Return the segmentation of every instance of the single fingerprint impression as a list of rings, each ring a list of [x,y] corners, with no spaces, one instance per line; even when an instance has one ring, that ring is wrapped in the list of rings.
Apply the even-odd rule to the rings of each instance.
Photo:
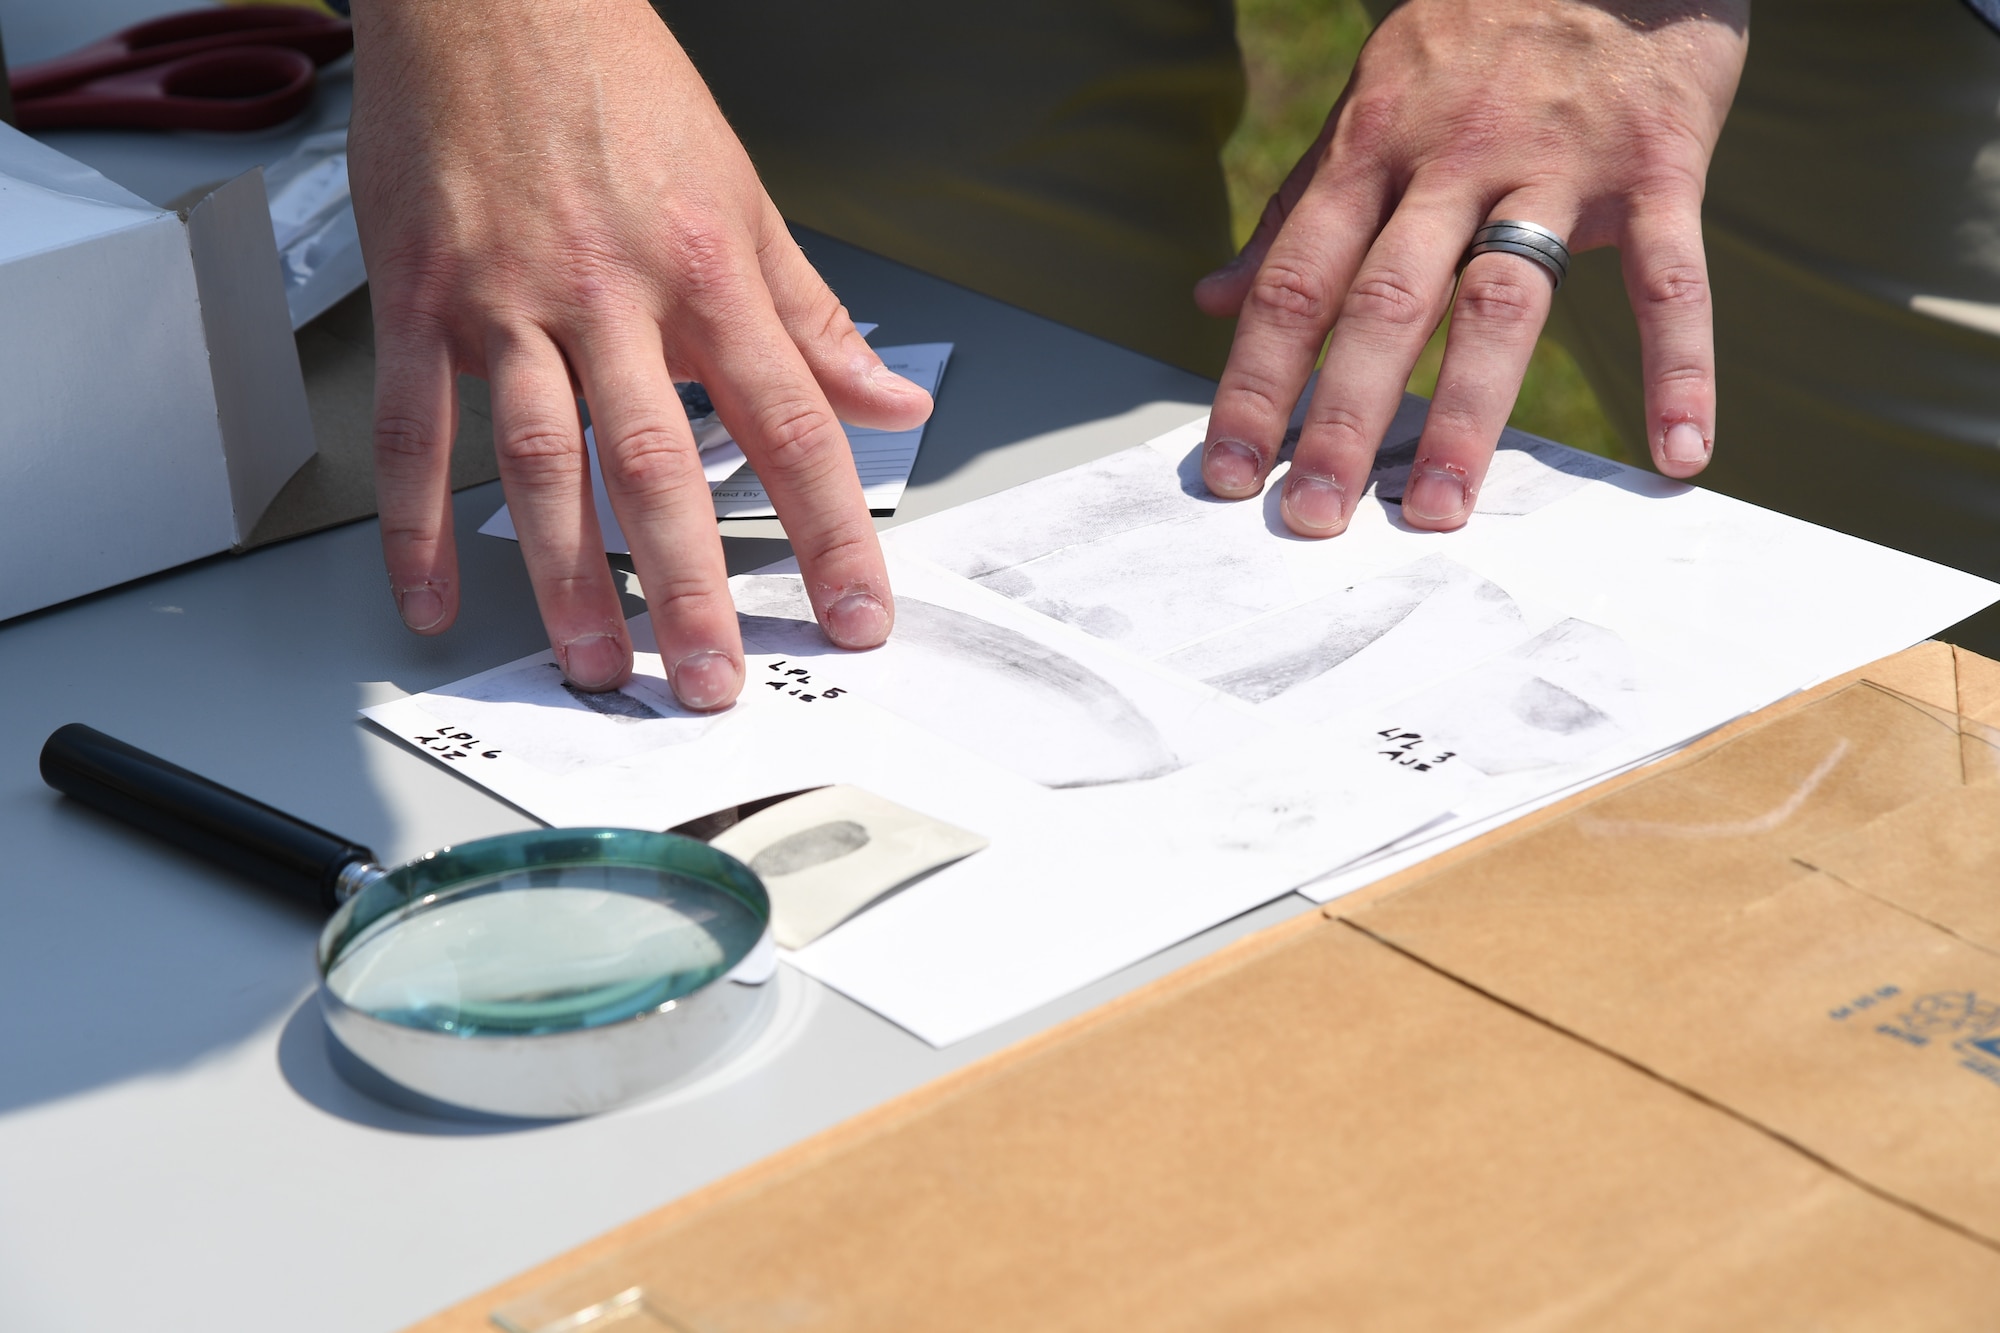
[[[1182,765],[1150,719],[1118,687],[1068,655],[1014,630],[958,610],[904,595],[898,598],[896,631],[886,646],[868,653],[838,656],[837,670],[875,705],[1046,786],[1064,788],[1143,780],[1174,771]],[[823,655],[830,652],[795,577],[759,576],[732,580],[743,641],[754,652]]]
[[[869,834],[864,826],[852,820],[835,820],[793,833],[760,850],[749,862],[750,868],[760,876],[779,877],[792,874],[830,862],[859,850],[870,842]]]
[[[618,722],[629,723],[652,719],[660,719],[664,716],[646,703],[620,691],[595,693],[583,691],[564,679],[560,686],[573,700],[590,710]]]
[[[1574,735],[1612,724],[1605,713],[1575,694],[1541,677],[1532,677],[1520,687],[1511,702],[1512,712],[1523,723],[1538,730],[1561,735]]]

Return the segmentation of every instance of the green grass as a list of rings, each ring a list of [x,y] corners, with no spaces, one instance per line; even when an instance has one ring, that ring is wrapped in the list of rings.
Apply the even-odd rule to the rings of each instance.
[[[1245,117],[1221,154],[1228,181],[1237,243],[1248,239],[1266,202],[1317,135],[1372,25],[1357,0],[1237,0],[1238,32],[1250,81]],[[1574,359],[1554,340],[1544,337],[1537,346],[1511,419],[1517,428],[1612,457],[1626,456]],[[1408,384],[1412,391],[1429,396],[1434,389],[1446,331],[1441,327],[1419,359]]]

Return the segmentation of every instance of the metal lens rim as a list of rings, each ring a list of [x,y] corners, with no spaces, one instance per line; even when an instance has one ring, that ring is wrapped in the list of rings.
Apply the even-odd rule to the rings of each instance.
[[[333,915],[320,935],[316,957],[322,982],[348,952],[373,936],[452,896],[454,890],[520,871],[584,868],[623,867],[668,875],[701,884],[731,898],[768,930],[771,912],[769,895],[760,878],[745,863],[700,841],[677,834],[617,828],[597,827],[529,830],[443,847],[389,872],[362,889]],[[732,949],[719,972],[724,975],[747,957],[753,944]]]

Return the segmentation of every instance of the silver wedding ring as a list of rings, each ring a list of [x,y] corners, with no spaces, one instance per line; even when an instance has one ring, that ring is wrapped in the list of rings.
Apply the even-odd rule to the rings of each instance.
[[[1534,223],[1517,220],[1497,220],[1488,223],[1477,230],[1465,255],[1465,262],[1485,253],[1506,253],[1528,259],[1542,266],[1550,275],[1556,287],[1560,287],[1568,272],[1571,257],[1567,246],[1555,233]]]

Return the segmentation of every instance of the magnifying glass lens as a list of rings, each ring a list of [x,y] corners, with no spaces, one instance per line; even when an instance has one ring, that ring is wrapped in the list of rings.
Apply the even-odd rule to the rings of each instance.
[[[756,945],[765,921],[743,901],[703,881],[665,870],[625,865],[547,865],[512,869],[464,882],[385,914],[342,948],[325,975],[329,990],[350,1007],[389,1023],[464,1036],[538,1034],[616,1023],[690,994],[726,973]]]

